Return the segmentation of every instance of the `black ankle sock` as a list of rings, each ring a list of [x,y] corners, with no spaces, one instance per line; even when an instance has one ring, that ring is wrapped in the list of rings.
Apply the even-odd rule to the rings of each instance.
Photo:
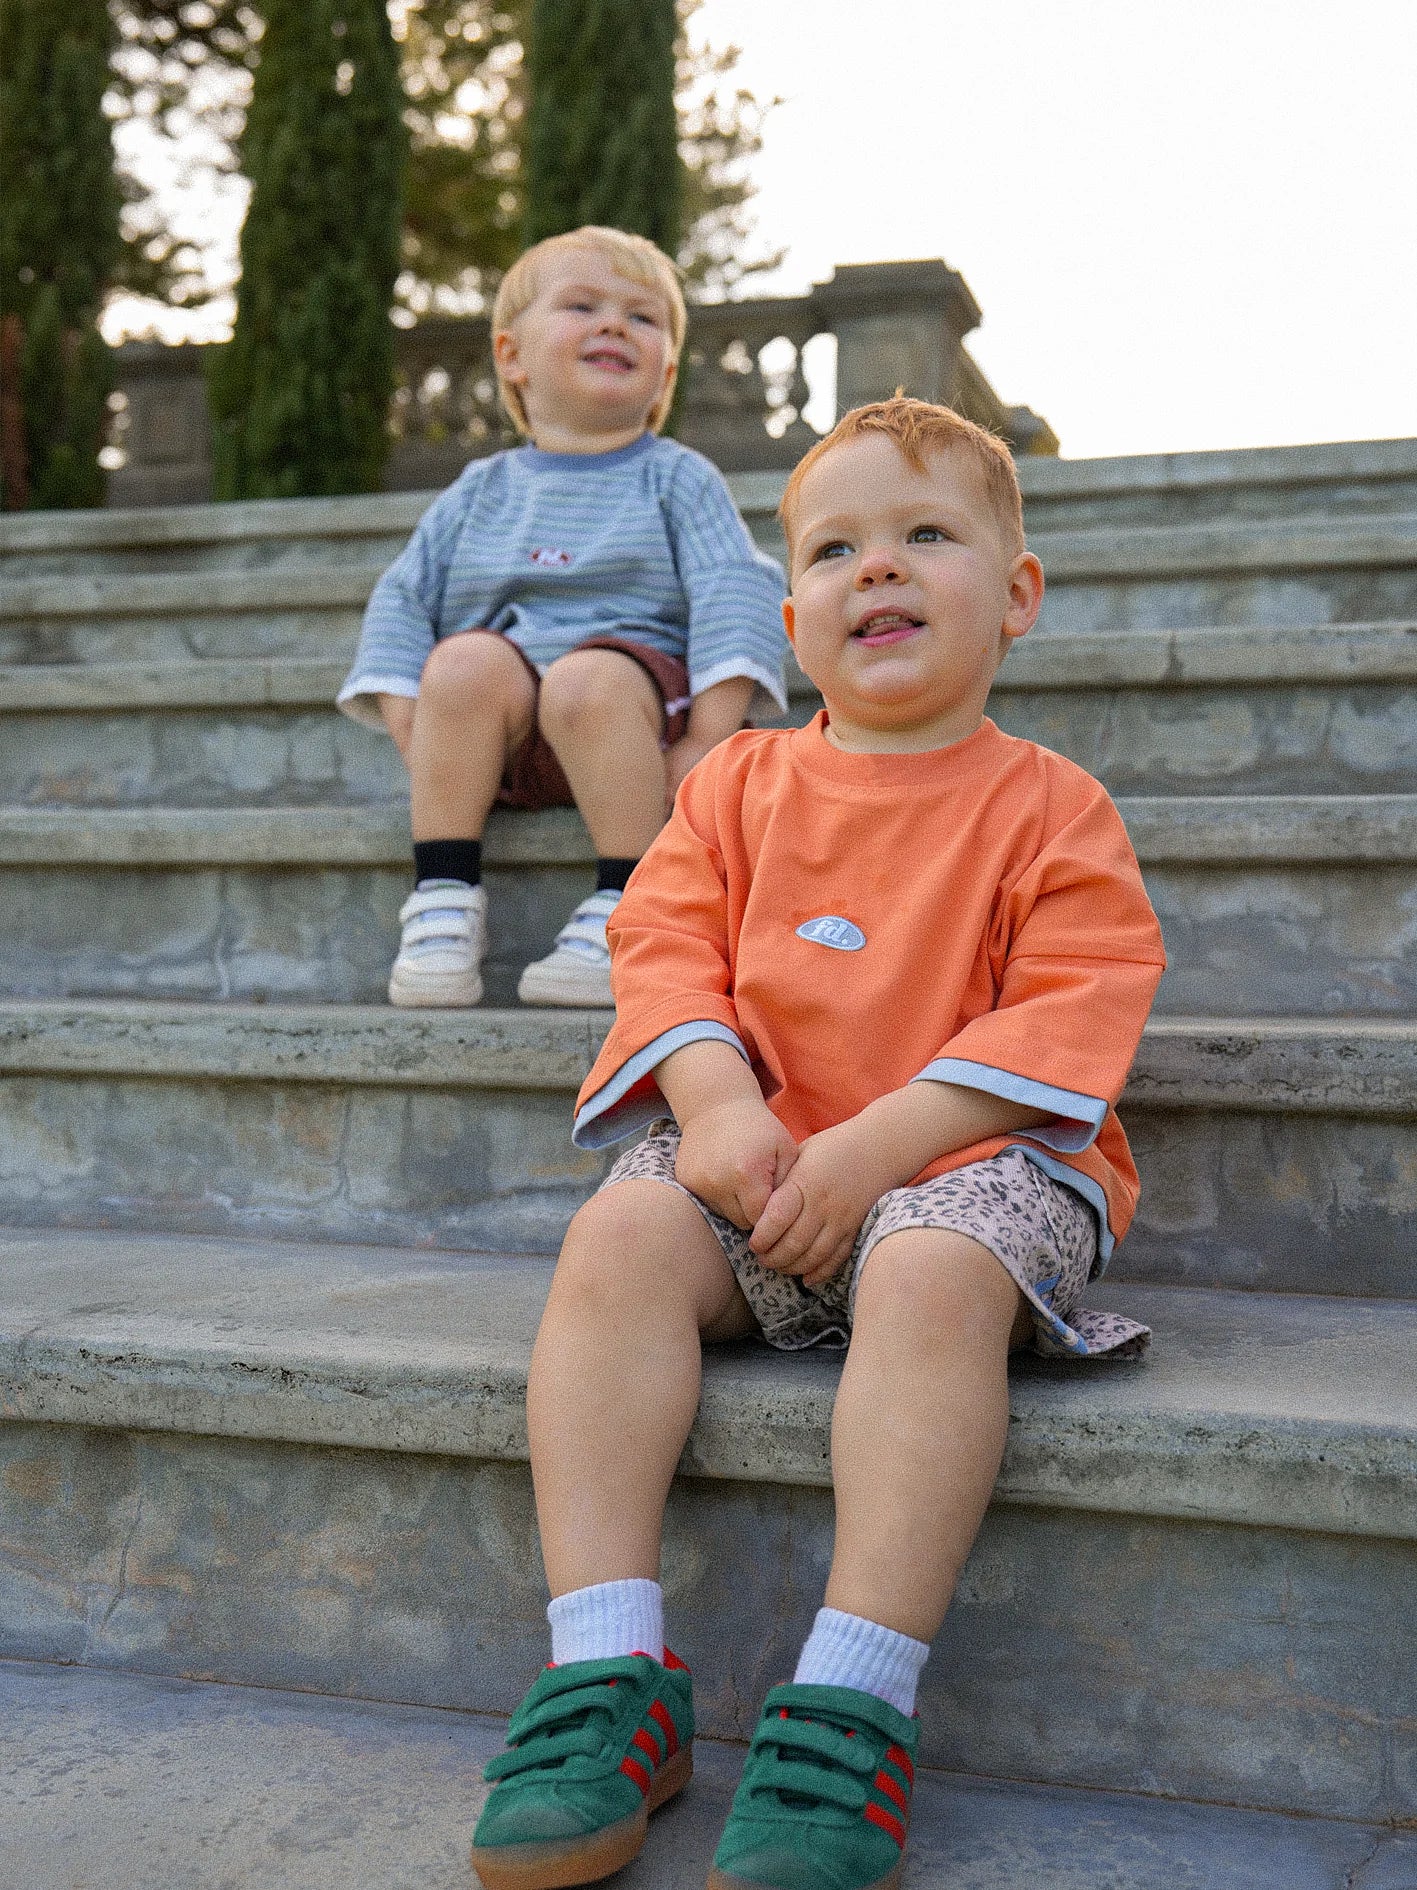
[[[461,881],[473,886],[480,884],[481,866],[481,841],[468,839],[439,839],[413,842],[415,882],[440,879]]]
[[[599,857],[597,861],[597,872],[596,891],[608,890],[623,891],[630,875],[639,862],[637,858],[617,858]]]

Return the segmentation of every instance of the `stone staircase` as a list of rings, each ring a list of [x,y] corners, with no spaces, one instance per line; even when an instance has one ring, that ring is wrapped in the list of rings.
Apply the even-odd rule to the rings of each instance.
[[[425,503],[417,496],[18,518],[0,521],[0,1240],[0,1645],[19,1825],[0,1810],[0,1880],[47,1890],[82,1880],[129,1886],[461,1884],[479,1766],[513,1702],[544,1652],[543,1598],[520,1407],[530,1342],[560,1230],[603,1166],[569,1147],[569,1105],[605,1019],[512,1007],[513,980],[589,882],[589,842],[574,815],[503,817],[487,842],[495,946],[485,1009],[398,1014],[380,1002],[408,868],[404,786],[392,746],[330,710],[368,588]],[[1135,840],[1172,959],[1123,1107],[1146,1189],[1138,1222],[1094,1296],[1155,1325],[1152,1362],[1087,1372],[1020,1361],[1006,1469],[922,1696],[927,1762],[912,1885],[1392,1890],[1417,1887],[1417,474],[1417,442],[1023,466],[1031,537],[1050,577],[1044,620],[1009,659],[990,705],[1001,725],[1066,751],[1110,785]],[[826,1429],[835,1365],[738,1349],[714,1358],[671,1512],[665,1570],[673,1637],[698,1674],[706,1782],[661,1826],[626,1884],[700,1883],[740,1739],[816,1607],[831,1529]],[[773,544],[777,474],[733,482],[760,540]],[[368,1786],[350,1811],[341,1768]],[[427,1817],[416,1846],[388,1838]]]

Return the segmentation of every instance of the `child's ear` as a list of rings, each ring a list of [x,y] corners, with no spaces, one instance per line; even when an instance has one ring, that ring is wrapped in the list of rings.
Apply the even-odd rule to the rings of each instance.
[[[494,359],[498,373],[503,380],[515,385],[525,383],[526,371],[521,363],[514,334],[509,330],[502,330],[495,333],[492,339]]]
[[[1011,642],[1026,633],[1038,618],[1044,591],[1044,574],[1038,558],[1032,552],[1025,552],[1016,557],[1010,573],[1008,603],[1002,623],[1002,634]]]
[[[792,598],[788,597],[782,603],[782,613],[785,631],[790,643],[795,643],[795,611]]]

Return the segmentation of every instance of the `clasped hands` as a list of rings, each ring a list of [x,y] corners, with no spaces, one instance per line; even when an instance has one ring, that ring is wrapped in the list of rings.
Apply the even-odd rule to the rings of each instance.
[[[683,1127],[675,1178],[719,1214],[751,1232],[750,1249],[764,1265],[797,1277],[809,1288],[820,1287],[848,1261],[865,1215],[885,1188],[877,1186],[876,1165],[855,1117],[810,1136],[799,1145],[759,1097],[726,1100],[696,1113]]]

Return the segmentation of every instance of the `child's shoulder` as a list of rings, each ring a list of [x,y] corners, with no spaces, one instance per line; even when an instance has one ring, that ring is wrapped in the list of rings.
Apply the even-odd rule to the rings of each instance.
[[[1050,800],[1080,807],[1099,802],[1110,802],[1110,797],[1101,782],[1070,758],[1035,741],[996,730],[1001,746],[999,753],[1004,766],[1017,780],[1022,792],[1032,791]]]

